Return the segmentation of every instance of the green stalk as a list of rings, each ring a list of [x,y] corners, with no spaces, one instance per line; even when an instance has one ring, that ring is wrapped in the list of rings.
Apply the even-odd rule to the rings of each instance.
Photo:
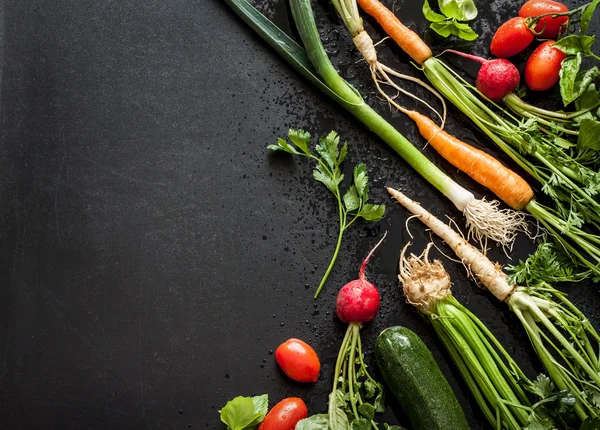
[[[350,364],[349,371],[348,384],[348,389],[350,396],[350,402],[353,414],[357,420],[359,417],[356,405],[357,401],[355,397],[354,386],[356,379],[356,370],[355,366],[356,360],[356,355],[357,339],[360,334],[360,326],[355,323],[350,323],[349,326],[352,331],[351,341],[348,361]]]
[[[351,102],[345,107],[390,146],[422,176],[442,193],[446,195],[451,189],[459,186],[428,159],[389,123],[366,104],[358,92],[341,77],[330,61],[323,46],[315,23],[310,0],[290,0],[293,18],[305,48],[307,55],[318,74],[322,78],[326,85],[342,98]]]
[[[340,250],[344,232],[349,225],[346,226],[347,215],[342,203],[338,189],[338,195],[336,195],[337,200],[339,209],[339,228],[338,237],[333,255],[328,266],[324,275],[321,280],[319,285],[314,295],[314,299],[317,299],[327,280],[335,264]]]
[[[514,374],[509,371],[506,363],[499,357],[501,355],[511,368],[518,369],[519,377],[526,379],[516,364],[492,335],[494,347],[488,342],[487,334],[480,330],[481,322],[471,314],[452,296],[449,295],[436,301],[433,313],[429,316],[438,335],[444,341],[453,345],[453,349],[459,351],[467,367],[461,370],[461,374],[468,368],[467,374],[462,376],[466,379],[472,379],[477,385],[475,396],[485,414],[485,409],[498,411],[505,427],[512,429],[521,429],[527,422],[530,405]],[[487,401],[481,405],[481,395]],[[500,354],[494,349],[499,348]],[[494,425],[495,420],[489,422]]]
[[[510,308],[517,316],[523,325],[537,354],[556,385],[561,389],[567,389],[578,399],[574,410],[581,419],[600,416],[600,408],[589,399],[586,389],[596,391],[600,390],[600,376],[598,372],[599,354],[591,347],[587,332],[596,340],[596,348],[598,348],[598,335],[589,322],[562,294],[550,287],[543,285],[539,290],[535,288],[528,289],[520,288],[506,301]],[[557,298],[561,304],[551,300],[551,296]]]

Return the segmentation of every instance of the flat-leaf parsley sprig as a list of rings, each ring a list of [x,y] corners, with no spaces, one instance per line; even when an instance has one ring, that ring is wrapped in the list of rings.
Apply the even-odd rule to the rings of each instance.
[[[339,231],[335,250],[329,265],[315,293],[314,298],[318,297],[338,257],[344,232],[358,219],[362,218],[368,221],[379,221],[384,215],[386,206],[369,203],[369,188],[366,164],[359,164],[354,167],[353,174],[353,183],[343,195],[340,186],[344,178],[341,167],[347,155],[348,149],[347,141],[340,147],[340,139],[335,130],[321,137],[314,149],[317,155],[313,154],[310,147],[310,133],[300,130],[290,129],[288,133],[289,142],[282,138],[278,139],[277,145],[269,145],[268,149],[275,151],[283,151],[295,155],[306,157],[316,162],[316,167],[313,171],[313,178],[327,187],[337,200],[339,216]]]

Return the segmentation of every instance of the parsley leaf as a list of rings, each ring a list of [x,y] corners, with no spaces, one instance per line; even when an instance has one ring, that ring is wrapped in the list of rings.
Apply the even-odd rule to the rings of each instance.
[[[269,145],[268,149],[275,151],[281,151],[311,159],[316,165],[312,173],[315,180],[323,184],[334,196],[338,204],[340,218],[338,239],[333,256],[315,294],[315,299],[318,296],[330,273],[337,258],[341,245],[343,234],[357,219],[361,218],[368,221],[378,221],[384,216],[385,210],[384,205],[376,205],[369,203],[369,188],[367,168],[365,164],[357,164],[353,170],[352,183],[344,194],[340,188],[345,176],[342,172],[341,166],[348,154],[348,144],[344,143],[340,148],[340,136],[334,131],[321,137],[314,149],[316,155],[311,151],[310,142],[310,133],[300,130],[289,130],[288,135],[289,142],[284,139],[279,138],[276,145]]]

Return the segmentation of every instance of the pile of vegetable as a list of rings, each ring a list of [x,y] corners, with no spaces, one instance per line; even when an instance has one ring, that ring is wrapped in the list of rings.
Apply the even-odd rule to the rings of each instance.
[[[244,0],[224,1],[285,59],[321,91],[345,108],[395,150],[411,167],[453,203],[464,216],[469,233],[466,238],[398,190],[387,188],[393,197],[453,251],[471,278],[506,305],[527,335],[538,364],[546,374],[527,375],[493,332],[451,293],[451,279],[440,260],[430,260],[431,242],[420,255],[406,254],[410,243],[401,248],[398,276],[406,299],[432,327],[490,427],[511,430],[600,429],[600,336],[586,316],[554,284],[580,281],[591,276],[600,277],[600,96],[593,82],[600,74],[597,66],[581,72],[584,57],[599,59],[592,51],[594,37],[587,34],[598,0],[571,10],[552,0],[528,0],[518,14],[499,27],[490,45],[493,60],[449,48],[438,56],[380,0],[330,0],[369,68],[374,86],[387,103],[413,120],[424,140],[454,166],[491,191],[512,209],[503,209],[500,202],[479,199],[436,166],[365,101],[358,91],[341,77],[328,58],[317,29],[310,0],[288,1],[303,48]],[[385,238],[385,234],[364,259],[357,278],[340,289],[336,301],[336,316],[347,325],[333,368],[327,413],[310,414],[302,398],[284,398],[268,412],[268,396],[236,397],[221,409],[221,419],[231,430],[338,430],[401,429],[379,421],[378,414],[385,412],[384,386],[377,380],[379,374],[401,406],[402,418],[414,429],[469,429],[469,425],[455,395],[428,348],[415,333],[404,327],[391,327],[381,331],[374,348],[378,372],[369,370],[360,329],[374,320],[380,307],[380,293],[364,274],[369,260]],[[308,132],[290,129],[287,140],[282,138],[268,149],[310,159],[316,165],[312,176],[332,193],[337,204],[338,236],[331,260],[313,297],[317,299],[338,258],[345,231],[360,219],[374,223],[385,216],[385,205],[370,203],[367,168],[363,163],[353,167],[351,181],[345,180],[343,164],[350,150],[334,131],[322,137],[312,150]],[[436,4],[425,1],[422,11],[437,35],[473,40],[478,36],[467,24],[478,16],[474,1],[439,0]],[[446,110],[442,95],[455,105],[529,176],[538,183],[531,185],[522,176],[489,154],[444,131]],[[278,347],[274,356],[284,374],[301,384],[314,383],[320,378],[321,365],[317,352],[301,339],[291,338]],[[360,9],[377,21],[382,28],[418,65],[432,85],[393,70],[378,60],[375,44],[363,26]],[[520,232],[529,232],[523,210],[534,217],[545,232],[536,251],[527,260],[510,267],[511,276],[485,254],[487,239],[509,248]],[[538,39],[542,39],[526,61],[523,80],[529,91],[548,91],[557,85],[566,110],[551,110],[526,103],[518,68],[508,59],[530,47]],[[473,85],[443,60],[454,54],[481,64]],[[420,85],[442,100],[443,114],[399,84],[394,78]],[[436,113],[440,125],[416,109],[409,109],[398,99],[401,93]]]

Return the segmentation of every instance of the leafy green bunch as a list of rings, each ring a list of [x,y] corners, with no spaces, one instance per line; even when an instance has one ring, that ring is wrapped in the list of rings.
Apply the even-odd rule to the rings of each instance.
[[[471,21],[477,16],[478,12],[473,0],[438,0],[438,4],[441,14],[433,11],[428,1],[429,0],[425,0],[422,11],[426,19],[431,22],[430,28],[443,37],[448,37],[452,35],[468,41],[475,40],[478,36],[465,21]]]
[[[359,164],[354,167],[353,174],[353,182],[344,194],[340,188],[345,177],[341,167],[348,153],[348,146],[347,142],[340,147],[340,139],[335,130],[321,137],[314,149],[317,155],[313,154],[310,147],[310,134],[304,131],[291,129],[288,133],[289,142],[282,138],[278,139],[277,145],[269,145],[268,148],[273,151],[281,151],[291,154],[308,158],[317,164],[313,172],[313,178],[324,185],[334,196],[338,204],[339,222],[339,232],[336,247],[330,263],[319,285],[314,297],[317,298],[325,283],[337,259],[345,231],[360,218],[369,221],[379,221],[384,215],[386,206],[369,203],[369,186],[366,164]]]
[[[219,411],[221,421],[226,425],[229,430],[241,430],[254,429],[262,422],[268,411],[268,394],[258,396],[250,397],[239,396],[231,400]]]

